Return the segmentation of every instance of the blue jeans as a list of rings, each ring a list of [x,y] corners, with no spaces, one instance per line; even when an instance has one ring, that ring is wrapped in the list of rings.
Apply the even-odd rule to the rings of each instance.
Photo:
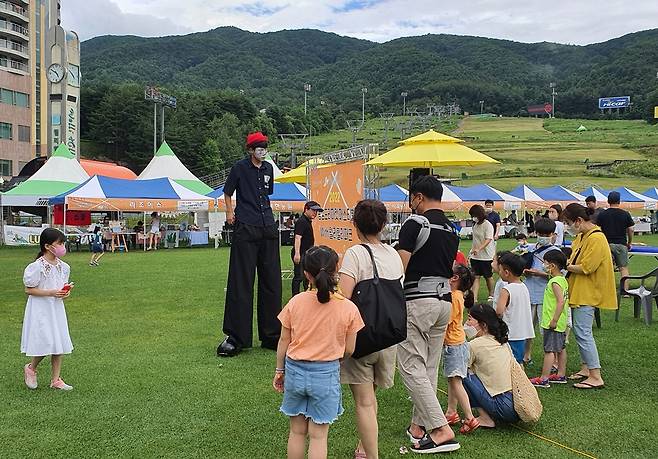
[[[595,308],[591,306],[581,306],[572,309],[573,330],[575,338],[579,351],[582,363],[586,365],[588,369],[600,369],[601,367],[598,352],[594,338],[592,328],[594,318]]]
[[[514,409],[513,403],[512,390],[492,397],[475,374],[470,373],[467,377],[461,381],[468,395],[471,407],[474,408],[479,408],[483,410],[497,423],[512,423],[520,420]]]

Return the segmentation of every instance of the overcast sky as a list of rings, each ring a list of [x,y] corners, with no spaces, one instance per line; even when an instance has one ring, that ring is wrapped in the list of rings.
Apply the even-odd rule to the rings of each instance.
[[[209,0],[62,0],[62,26],[78,32],[82,40],[105,34],[120,35],[158,36],[191,33],[229,25],[254,32],[266,32],[287,29],[313,28],[348,36],[381,42],[404,36],[445,33],[507,39],[524,42],[537,42],[544,41],[575,44],[588,44],[603,41],[629,33],[658,27],[658,0],[456,0],[247,0],[241,1]]]

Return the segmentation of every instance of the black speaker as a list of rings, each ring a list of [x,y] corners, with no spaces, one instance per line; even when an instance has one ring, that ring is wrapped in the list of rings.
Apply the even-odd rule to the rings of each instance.
[[[427,168],[415,168],[410,170],[409,177],[409,188],[408,188],[410,191],[412,183],[417,179],[423,176],[426,176],[431,174],[431,169]],[[410,192],[409,195],[409,205],[411,205],[412,196]]]

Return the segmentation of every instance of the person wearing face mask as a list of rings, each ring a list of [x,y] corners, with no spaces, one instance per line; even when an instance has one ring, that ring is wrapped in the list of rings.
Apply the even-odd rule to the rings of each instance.
[[[40,236],[40,251],[35,261],[25,268],[23,280],[28,297],[23,322],[21,342],[21,352],[32,359],[24,368],[24,383],[30,389],[38,388],[37,367],[46,356],[50,355],[52,364],[50,388],[67,391],[74,389],[62,380],[60,374],[63,355],[72,353],[73,346],[69,333],[66,313],[63,300],[69,297],[72,286],[69,282],[70,266],[60,259],[66,255],[65,238],[63,233],[53,228],[45,228]]]
[[[553,240],[556,226],[554,221],[547,218],[540,218],[535,224],[535,230],[537,234],[537,241],[535,245],[531,246],[527,256],[531,258],[530,264],[524,271],[524,282],[529,291],[530,297],[533,326],[537,327],[541,321],[544,292],[550,276],[544,269],[544,255],[550,251],[560,251],[559,247],[553,244]],[[524,357],[524,363],[527,364],[532,361],[532,347],[533,339],[531,338],[526,341]],[[541,334],[542,328],[538,327]]]
[[[451,290],[449,280],[453,275],[453,266],[459,243],[458,233],[440,208],[444,188],[436,177],[424,176],[413,181],[409,191],[411,199],[410,206],[415,212],[426,219],[426,225],[413,218],[406,220],[399,232],[398,252],[405,270],[404,290],[407,309],[407,339],[398,345],[397,353],[399,373],[411,398],[413,406],[410,425],[406,431],[413,445],[411,451],[423,454],[454,451],[460,447],[440,405],[437,395],[438,368],[447,326],[451,317]],[[422,230],[429,226],[429,236],[422,246],[418,245]]]
[[[254,284],[256,270],[258,274],[258,333],[262,348],[276,350],[281,328],[277,316],[281,309],[281,272],[278,228],[274,218],[269,198],[274,190],[274,176],[272,164],[266,161],[268,138],[260,132],[247,135],[246,146],[250,156],[235,163],[231,169],[224,188],[227,223],[234,226],[229,265],[223,327],[226,337],[217,348],[217,355],[224,357],[236,356],[242,349],[252,347],[252,327]],[[233,195],[237,191],[239,199],[233,211]]]
[[[493,225],[487,220],[485,210],[481,205],[474,205],[469,210],[469,214],[473,219],[474,223],[472,234],[472,246],[469,256],[471,267],[475,276],[472,289],[474,298],[477,299],[480,285],[480,278],[484,277],[486,282],[488,293],[488,301],[493,300],[493,294],[494,284],[493,279],[492,264],[496,251],[494,240],[495,232]]]
[[[549,208],[548,213],[548,218],[555,222],[556,227],[555,230],[555,238],[554,243],[556,246],[560,246],[564,245],[564,236],[565,230],[564,223],[560,219],[562,211],[562,206],[559,204],[554,204]]]
[[[594,211],[579,204],[571,203],[563,211],[562,218],[569,232],[576,235],[572,245],[572,253],[568,262],[569,305],[572,310],[573,331],[581,359],[581,369],[568,378],[572,380],[583,379],[580,383],[574,384],[574,388],[583,389],[604,388],[604,382],[601,375],[601,366],[597,348],[592,331],[592,327],[596,308],[613,310],[617,309],[615,280],[611,253],[605,235],[590,219]]]
[[[520,419],[514,409],[512,393],[511,367],[513,358],[508,345],[508,326],[502,319],[497,316],[496,311],[488,304],[477,304],[470,308],[466,324],[475,330],[477,336],[469,342],[469,372],[467,377],[463,379],[463,385],[468,395],[471,407],[477,409],[479,415],[477,419],[480,426],[492,428],[501,423],[514,423]]]

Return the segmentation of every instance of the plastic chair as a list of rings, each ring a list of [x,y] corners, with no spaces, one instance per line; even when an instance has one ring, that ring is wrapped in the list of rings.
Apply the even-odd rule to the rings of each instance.
[[[634,301],[634,317],[638,319],[641,308],[643,312],[646,325],[650,325],[652,321],[652,311],[654,301],[658,309],[658,267],[647,274],[640,276],[626,276],[621,278],[618,293],[618,308],[616,312],[615,320],[618,321],[619,315],[619,311],[621,304],[621,296],[625,294],[630,295]],[[628,290],[624,289],[624,284],[627,279],[641,280],[640,287]],[[655,281],[649,290],[646,286],[646,280],[655,277]]]

